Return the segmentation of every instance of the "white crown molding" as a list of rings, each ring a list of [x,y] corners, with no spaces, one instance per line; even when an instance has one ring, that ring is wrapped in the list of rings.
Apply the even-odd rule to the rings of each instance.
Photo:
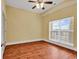
[[[44,16],[54,12],[60,9],[66,8],[76,4],[77,2],[74,0],[69,0],[71,1],[60,3],[62,4],[57,6],[53,8],[52,8],[49,10],[45,12],[40,14],[40,15]]]

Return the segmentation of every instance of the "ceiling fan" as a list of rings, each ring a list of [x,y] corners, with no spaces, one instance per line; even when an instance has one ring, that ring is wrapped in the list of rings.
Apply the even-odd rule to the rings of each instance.
[[[45,9],[44,4],[52,4],[54,2],[50,1],[45,1],[45,2],[42,0],[33,1],[35,0],[30,0],[27,2],[37,3],[31,8],[34,9],[37,7],[38,8],[42,8],[43,11]]]

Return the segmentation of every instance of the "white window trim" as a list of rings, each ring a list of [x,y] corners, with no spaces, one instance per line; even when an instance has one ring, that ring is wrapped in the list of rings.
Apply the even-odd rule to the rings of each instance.
[[[51,36],[51,31],[52,33],[51,28],[52,26],[51,25],[53,21],[50,21],[49,24],[49,40],[62,44],[64,44],[72,47],[73,45],[73,41],[72,39],[72,43],[65,42],[56,40],[57,39],[52,39]],[[64,31],[73,32],[73,30],[63,30]],[[59,31],[63,31],[61,30],[59,30]],[[72,16],[71,18],[73,18]],[[55,29],[54,31],[56,31]],[[58,31],[58,30],[57,30],[57,31]]]

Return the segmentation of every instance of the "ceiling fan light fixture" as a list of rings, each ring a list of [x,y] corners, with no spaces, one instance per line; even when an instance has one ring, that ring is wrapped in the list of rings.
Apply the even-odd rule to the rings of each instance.
[[[43,11],[45,9],[44,5],[45,6],[44,4],[52,4],[53,2],[54,1],[49,1],[37,0],[36,1],[30,0],[32,1],[27,1],[30,2],[35,3],[35,4],[32,8],[32,9],[39,8],[37,9],[41,8]]]
[[[37,8],[40,8],[40,4],[38,2],[36,5]]]
[[[42,9],[44,7],[44,3],[42,3],[40,5]]]

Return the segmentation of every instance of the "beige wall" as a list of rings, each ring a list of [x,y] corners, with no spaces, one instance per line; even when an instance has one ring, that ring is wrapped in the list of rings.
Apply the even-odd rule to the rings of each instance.
[[[1,37],[2,35],[1,43],[5,42],[6,40],[5,36],[6,37],[5,33],[6,34],[5,30],[6,24],[5,26],[7,17],[6,14],[6,2],[7,1],[3,0],[1,2],[1,10],[2,12],[1,17],[1,21],[2,25],[1,23],[2,29],[1,27],[2,31],[1,35],[2,33]]]
[[[7,19],[6,14],[6,3],[5,5],[6,1],[4,0],[0,1],[3,3],[1,5],[2,11],[4,14]]]
[[[76,20],[77,22],[76,13],[76,4],[72,4],[72,5],[65,7],[53,12],[53,9],[49,11],[44,14],[43,13],[42,19],[43,17],[43,38],[48,39],[49,35],[49,31],[48,33],[49,29],[48,31],[49,27],[49,21],[54,20],[63,19],[61,18],[68,17],[72,17],[73,16],[74,17],[74,21],[73,24],[74,24],[73,28],[74,32],[73,35],[73,39],[74,47],[78,46],[76,45],[77,41],[76,36]],[[70,3],[69,2],[69,4],[70,4]],[[59,8],[60,8],[60,7],[59,6]]]
[[[37,14],[31,12],[27,10],[22,10],[18,8],[14,8],[9,6],[7,6],[7,28],[6,33],[7,37],[6,35],[7,41],[7,42],[11,42],[15,41],[13,42],[18,41],[24,41],[32,39],[38,39],[42,38],[42,22],[41,17]]]

